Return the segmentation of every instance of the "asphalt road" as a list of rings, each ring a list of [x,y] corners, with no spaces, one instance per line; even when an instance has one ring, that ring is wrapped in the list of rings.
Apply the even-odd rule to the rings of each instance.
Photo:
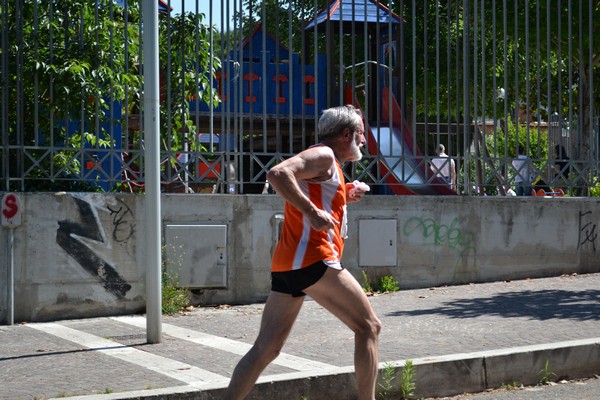
[[[437,400],[600,400],[600,376],[597,376],[593,379],[589,379],[556,383],[549,385],[529,387],[525,387],[513,389],[500,389],[474,394],[466,394],[452,397],[434,398]],[[435,399],[424,399],[427,400],[433,400]]]

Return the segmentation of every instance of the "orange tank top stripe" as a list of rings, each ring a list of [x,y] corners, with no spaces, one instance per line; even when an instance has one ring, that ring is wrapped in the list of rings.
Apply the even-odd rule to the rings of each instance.
[[[346,196],[344,179],[341,167],[336,159],[336,167],[333,175],[329,180],[321,182],[303,181],[298,181],[301,191],[319,208],[330,213],[338,223],[334,229],[319,232],[312,229],[308,220],[299,210],[286,202],[284,208],[284,223],[280,238],[273,255],[272,262],[272,272],[282,272],[294,270],[306,267],[320,261],[324,261],[329,267],[341,268],[340,260],[343,250],[347,220],[346,213]]]

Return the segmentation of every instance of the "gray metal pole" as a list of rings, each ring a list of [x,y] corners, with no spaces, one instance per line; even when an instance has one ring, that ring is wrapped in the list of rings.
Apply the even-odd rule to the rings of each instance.
[[[7,325],[14,325],[14,229],[9,229],[9,245],[8,258],[9,256],[8,265],[8,273],[7,280],[8,288],[7,321]]]
[[[161,320],[161,222],[160,179],[159,124],[160,120],[159,107],[159,68],[158,45],[158,2],[154,0],[143,0],[143,59],[144,99],[143,104],[144,122],[145,160],[144,164],[145,176],[146,246],[146,306],[147,342],[151,344],[161,342],[161,333],[162,329]]]

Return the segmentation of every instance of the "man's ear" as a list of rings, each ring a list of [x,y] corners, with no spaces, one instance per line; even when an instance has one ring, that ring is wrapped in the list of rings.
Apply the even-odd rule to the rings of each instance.
[[[350,128],[344,128],[343,133],[343,137],[347,140],[352,140],[353,136],[353,133]]]

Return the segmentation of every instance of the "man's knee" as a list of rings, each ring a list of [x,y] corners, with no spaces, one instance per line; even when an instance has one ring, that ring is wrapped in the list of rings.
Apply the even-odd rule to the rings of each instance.
[[[356,335],[364,335],[375,338],[379,336],[381,329],[381,323],[377,317],[373,317],[371,318],[367,318],[362,321],[362,323],[358,325],[355,331]]]
[[[283,348],[284,343],[282,342],[273,341],[269,343],[262,343],[258,342],[254,344],[254,349],[258,357],[262,359],[262,363],[263,362],[269,363],[279,356]]]

